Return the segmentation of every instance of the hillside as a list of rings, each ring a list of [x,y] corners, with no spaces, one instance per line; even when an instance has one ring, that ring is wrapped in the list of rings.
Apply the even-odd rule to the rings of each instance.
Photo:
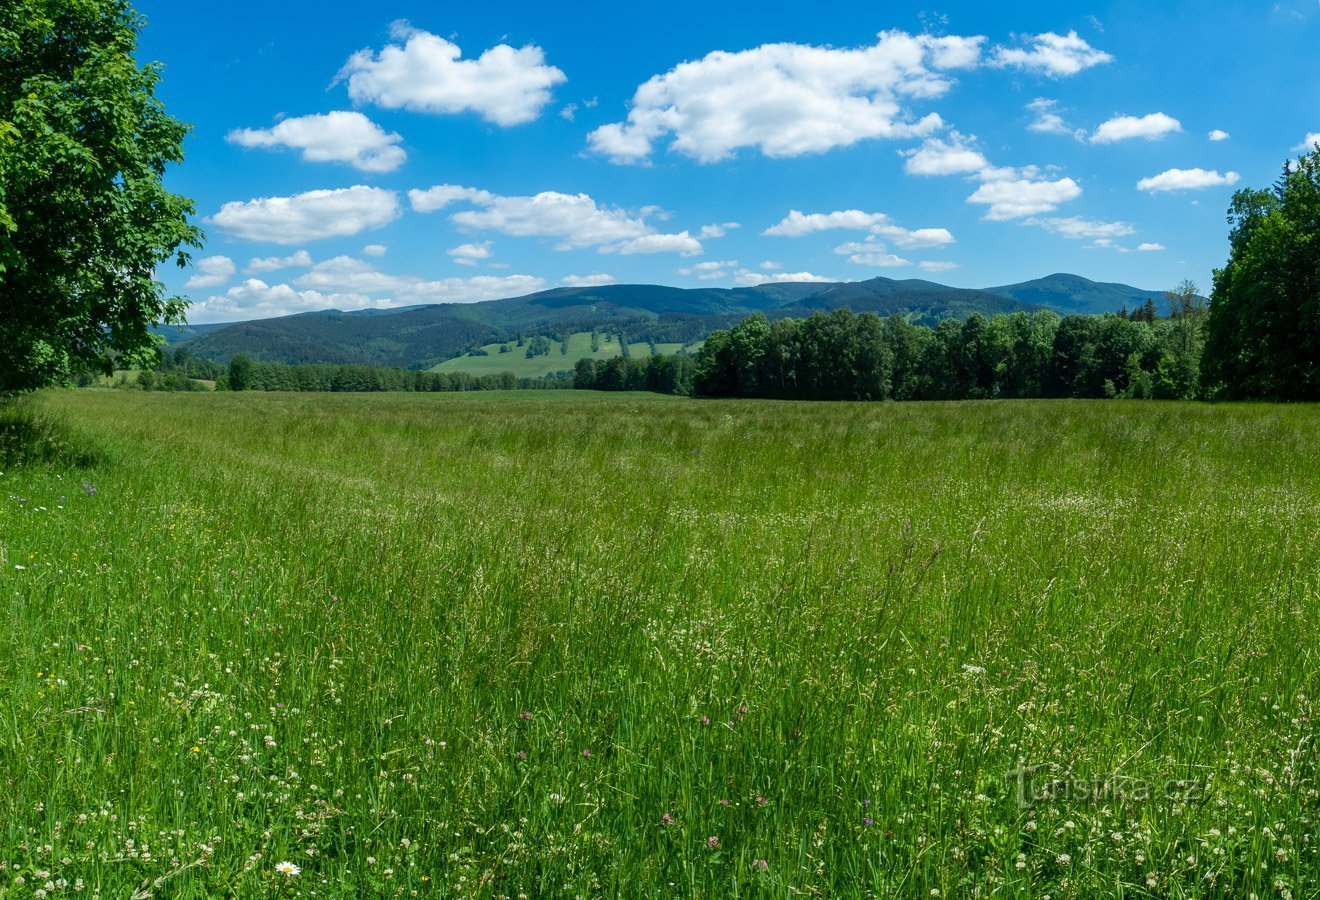
[[[573,369],[580,359],[605,360],[621,355],[621,344],[611,336],[601,335],[598,341],[598,350],[591,350],[591,332],[575,332],[568,337],[566,354],[561,342],[552,342],[549,353],[531,357],[526,357],[526,348],[517,346],[517,341],[491,343],[483,346],[484,355],[463,355],[447,360],[431,368],[433,372],[463,372],[478,376],[511,372],[519,378],[534,378]],[[689,344],[672,342],[656,344],[656,351],[661,354],[673,354],[685,349],[691,352],[700,346],[700,342]],[[652,355],[650,343],[639,342],[628,345],[630,356],[645,357]],[[503,353],[501,347],[508,347]]]
[[[428,369],[478,346],[495,345],[523,336],[576,334],[595,330],[620,333],[631,343],[689,344],[752,313],[762,312],[774,318],[796,317],[843,308],[885,316],[900,315],[925,325],[978,312],[988,315],[1048,308],[1064,314],[1105,312],[1138,306],[1162,293],[1059,274],[1025,283],[981,290],[956,288],[925,280],[877,278],[854,283],[783,283],[741,288],[680,288],[657,285],[617,285],[554,289],[525,296],[467,304],[422,305],[397,310],[325,311],[233,324],[159,328],[166,341],[187,344],[196,356],[223,362],[241,352],[255,359],[291,363],[356,363]]]
[[[1022,283],[984,289],[988,293],[1049,308],[1061,313],[1098,314],[1126,309],[1133,310],[1152,300],[1159,306],[1163,305],[1165,292],[1144,290],[1123,284],[1095,282],[1075,275],[1059,273]]]

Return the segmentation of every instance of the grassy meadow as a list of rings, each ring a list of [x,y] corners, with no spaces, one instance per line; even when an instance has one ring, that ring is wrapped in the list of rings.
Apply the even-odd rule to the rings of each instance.
[[[1320,635],[1320,407],[1076,401],[878,404],[775,403],[561,392],[419,395],[171,394],[87,390],[43,392],[9,414],[0,475],[0,897],[217,897],[1314,897],[1320,894],[1316,729]]]
[[[526,347],[518,347],[516,340],[484,345],[485,356],[463,355],[440,363],[432,367],[431,371],[444,372],[462,372],[477,376],[513,372],[517,377],[536,378],[573,369],[578,360],[585,359],[600,361],[611,359],[621,354],[620,342],[616,337],[602,333],[598,340],[598,349],[593,351],[591,345],[591,332],[577,332],[568,336],[566,354],[560,341],[551,341],[549,354],[526,358]],[[685,349],[692,354],[701,346],[701,340],[686,345],[679,343],[657,343],[656,352],[661,355],[675,354]],[[645,359],[653,354],[649,343],[641,342],[628,345],[631,356]],[[509,346],[509,352],[500,353],[501,346]]]

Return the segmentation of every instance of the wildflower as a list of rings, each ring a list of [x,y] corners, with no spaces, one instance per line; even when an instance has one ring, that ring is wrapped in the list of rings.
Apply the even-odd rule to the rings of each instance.
[[[756,801],[757,805],[763,807],[767,804],[767,799],[763,796],[757,796]]]
[[[865,827],[870,827],[874,824],[872,819],[869,816],[863,819]]]
[[[527,753],[523,750],[519,750],[517,753],[517,758],[520,760],[525,760],[527,757]]]
[[[287,877],[297,877],[300,873],[300,868],[295,864],[289,861],[282,861],[275,866],[276,872]]]
[[[661,824],[667,826],[672,825],[674,822],[672,815],[668,813],[664,813],[661,818]]]
[[[709,849],[716,850],[720,848],[720,841],[718,837],[713,835],[708,837],[706,842]]]
[[[764,859],[758,859],[753,859],[752,865],[753,869],[760,872],[764,872],[768,870],[768,862]]]
[[[590,758],[592,754],[589,748],[584,748],[582,751],[582,756],[585,758]]]
[[[700,721],[703,726],[707,726],[710,724],[710,720],[708,716],[704,715],[700,717]]]

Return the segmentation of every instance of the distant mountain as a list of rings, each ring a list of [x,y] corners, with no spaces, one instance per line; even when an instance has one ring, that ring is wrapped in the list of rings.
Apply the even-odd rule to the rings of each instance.
[[[422,369],[461,354],[468,348],[543,333],[569,333],[598,330],[623,333],[631,341],[685,344],[760,311],[773,318],[798,317],[843,308],[885,316],[900,315],[925,325],[978,313],[989,315],[1046,308],[1062,313],[1093,313],[1132,309],[1161,293],[1060,274],[1021,284],[982,290],[955,288],[929,281],[881,278],[845,283],[780,283],[738,288],[679,288],[656,285],[616,285],[553,289],[525,296],[466,304],[439,304],[387,310],[325,311],[234,324],[161,327],[158,331],[171,343],[186,343],[196,356],[224,362],[239,352],[256,359],[293,363],[360,363]]]
[[[1152,300],[1159,306],[1163,305],[1165,292],[1143,290],[1119,283],[1100,283],[1075,275],[1059,273],[1019,284],[987,288],[986,292],[1053,309],[1059,313],[1098,314],[1126,309],[1133,310]]]

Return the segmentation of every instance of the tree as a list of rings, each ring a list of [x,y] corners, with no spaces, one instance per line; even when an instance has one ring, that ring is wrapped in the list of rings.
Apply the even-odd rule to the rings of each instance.
[[[1320,144],[1285,168],[1272,190],[1243,189],[1235,193],[1229,210],[1230,256],[1224,268],[1215,271],[1201,375],[1205,388],[1221,397],[1251,399],[1320,400]]]
[[[228,370],[227,383],[229,389],[235,391],[250,390],[253,386],[253,364],[249,357],[243,354],[238,354],[231,359]]]
[[[161,178],[168,164],[181,162],[187,126],[170,117],[153,94],[161,75],[158,64],[138,65],[133,56],[142,20],[125,0],[8,0],[0,6],[0,393],[28,390],[57,381],[80,369],[107,369],[107,353],[131,358],[155,346],[150,327],[157,322],[182,322],[187,299],[168,296],[154,275],[156,266],[172,258],[182,265],[189,260],[185,248],[200,248],[201,232],[189,222],[193,201],[166,191]]]

